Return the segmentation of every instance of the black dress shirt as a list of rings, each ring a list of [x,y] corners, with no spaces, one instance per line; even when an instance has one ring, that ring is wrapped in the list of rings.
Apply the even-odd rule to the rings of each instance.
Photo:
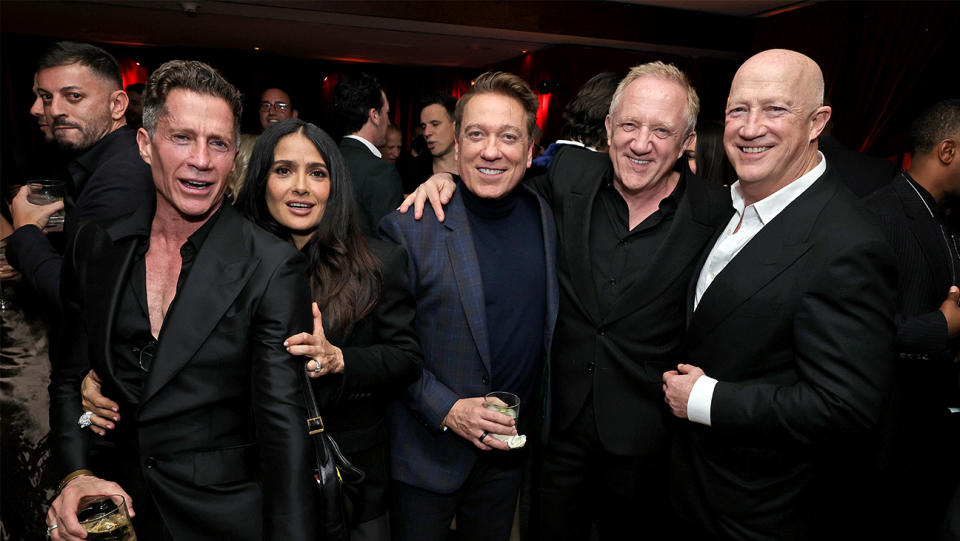
[[[671,223],[685,188],[685,181],[683,175],[672,193],[661,201],[658,209],[630,231],[629,226],[629,212],[626,202],[614,186],[612,179],[606,179],[593,202],[590,229],[590,247],[594,281],[602,314],[608,313],[622,294],[644,273],[669,232]]]
[[[128,276],[128,286],[124,288],[118,307],[118,316],[115,321],[112,346],[112,357],[116,360],[115,371],[117,378],[132,396],[139,398],[145,377],[152,367],[153,356],[159,341],[163,339],[162,329],[158,339],[154,339],[151,329],[147,299],[145,256],[149,248],[150,230],[154,210],[152,206],[135,211],[143,217],[142,228],[138,233],[139,239],[138,248],[134,256]],[[177,284],[177,292],[168,310],[172,311],[178,300],[180,291],[189,274],[197,254],[222,211],[222,206],[196,231],[190,236],[180,249],[181,266]]]

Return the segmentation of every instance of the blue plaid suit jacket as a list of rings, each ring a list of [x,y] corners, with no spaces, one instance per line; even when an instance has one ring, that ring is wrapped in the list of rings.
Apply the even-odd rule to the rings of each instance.
[[[424,352],[425,362],[422,377],[407,388],[401,400],[393,404],[387,413],[391,436],[391,470],[394,479],[421,488],[440,493],[450,493],[461,487],[474,464],[478,448],[451,431],[442,431],[441,422],[457,399],[481,396],[493,390],[490,383],[490,359],[481,275],[465,208],[458,190],[445,208],[446,221],[440,224],[428,205],[421,221],[414,220],[412,212],[402,214],[395,212],[385,217],[380,224],[381,237],[404,246],[408,254],[410,287],[416,299],[416,329]],[[537,196],[540,209],[547,277],[547,316],[544,325],[544,363],[549,368],[548,358],[558,305],[558,290],[556,272],[556,232],[551,210],[545,200]]]

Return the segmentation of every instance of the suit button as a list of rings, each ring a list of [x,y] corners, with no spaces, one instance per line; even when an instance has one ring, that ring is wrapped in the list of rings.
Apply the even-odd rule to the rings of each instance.
[[[149,469],[153,469],[156,465],[156,459],[152,456],[145,459],[144,463],[145,467]]]
[[[483,384],[488,384],[489,382],[489,378],[487,375],[483,375],[481,379]]]
[[[599,335],[601,336],[605,336],[606,332],[605,328],[600,328],[599,331]]]
[[[592,362],[587,365],[587,372],[592,374],[594,372],[595,364],[596,363]]]

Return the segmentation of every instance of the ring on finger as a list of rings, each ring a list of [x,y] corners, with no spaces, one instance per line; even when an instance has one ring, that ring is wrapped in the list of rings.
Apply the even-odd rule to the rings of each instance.
[[[489,435],[488,432],[489,431],[483,431],[483,432],[481,435],[478,439],[479,442],[483,443],[484,439]]]
[[[316,362],[316,367],[312,372],[315,374],[320,374],[322,370],[322,364],[320,360],[321,359],[314,359],[315,364]]]
[[[49,525],[46,528],[46,532],[49,537],[51,533],[51,532],[59,527],[57,523],[53,523],[55,524]]]

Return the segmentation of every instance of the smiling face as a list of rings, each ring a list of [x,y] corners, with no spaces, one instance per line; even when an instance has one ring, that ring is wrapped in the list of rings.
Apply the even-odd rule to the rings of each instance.
[[[84,151],[120,125],[127,103],[126,94],[121,90],[115,89],[111,83],[98,76],[89,68],[79,63],[41,69],[37,74],[37,94],[41,98],[44,114],[50,122],[54,138],[62,148],[73,151]]]
[[[331,184],[327,165],[318,149],[305,135],[296,132],[285,136],[279,140],[274,150],[274,160],[271,166],[266,188],[266,197],[267,209],[275,220],[282,226],[290,230],[298,250],[313,234],[323,215],[330,192]]]
[[[459,131],[458,149],[459,155],[458,167],[463,184],[473,193],[480,197],[497,199],[510,193],[522,179],[532,160],[532,140],[526,128],[527,121],[522,104],[518,100],[496,93],[476,94],[467,102],[462,115],[462,127]]]
[[[686,144],[694,135],[684,133],[688,123],[686,117],[687,97],[685,89],[676,82],[652,76],[643,76],[630,83],[623,91],[614,111],[606,117],[609,151],[615,174],[614,186],[626,198],[660,188],[669,179],[676,161],[682,154]]]
[[[171,90],[164,103],[165,113],[157,119],[156,132],[151,136],[143,127],[138,131],[137,138],[141,155],[146,163],[150,165],[157,193],[157,213],[172,211],[184,219],[191,221],[207,219],[220,205],[227,185],[226,178],[233,168],[236,151],[234,116],[229,104],[222,98],[182,89]]]
[[[297,111],[293,109],[289,95],[282,90],[274,88],[266,90],[262,95],[260,101],[259,117],[261,125],[264,130],[272,125],[292,117],[297,117]]]
[[[443,105],[436,103],[423,108],[420,115],[421,125],[428,148],[432,155],[436,157],[441,157],[453,152],[455,136],[454,122]]]
[[[766,51],[751,58],[739,69],[733,80],[727,104],[724,134],[724,146],[731,163],[735,169],[747,198],[756,201],[771,194],[795,180],[813,168],[818,161],[816,140],[830,116],[830,107],[822,107],[822,77],[816,64],[805,56],[789,51]]]

